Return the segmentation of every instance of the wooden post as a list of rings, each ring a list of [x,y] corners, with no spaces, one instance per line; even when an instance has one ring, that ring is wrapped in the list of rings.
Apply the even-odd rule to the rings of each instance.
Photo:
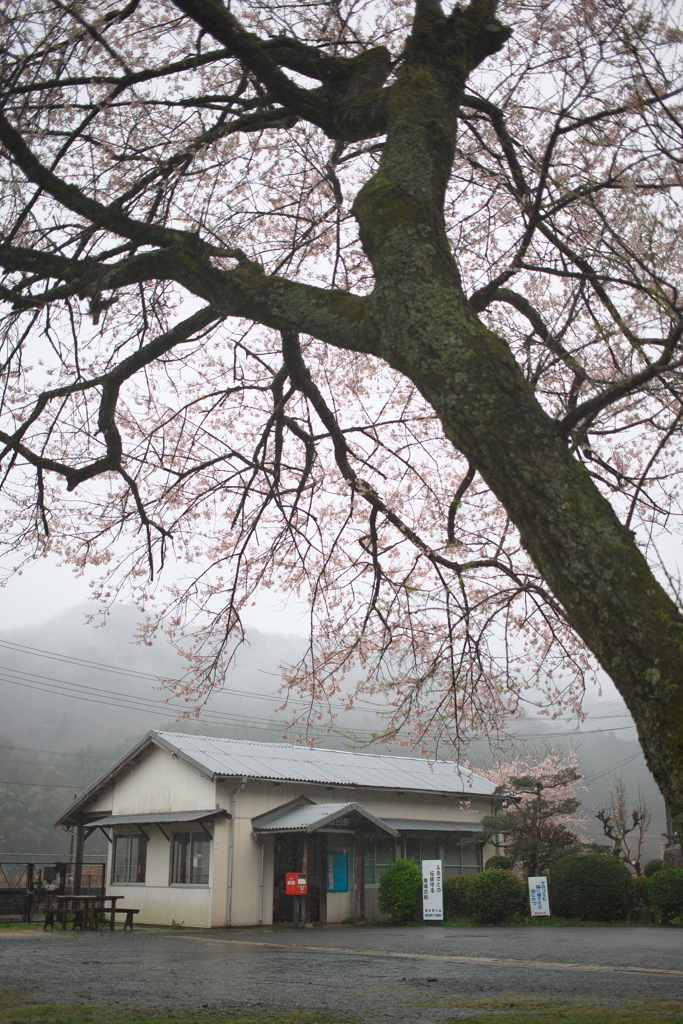
[[[365,840],[363,833],[358,832],[356,836],[357,862],[356,883],[356,900],[355,915],[356,923],[362,923],[365,919]]]
[[[24,908],[24,922],[27,923],[31,921],[32,910],[33,906],[34,872],[34,863],[27,863],[26,870],[26,898]]]
[[[75,857],[73,867],[73,883],[72,892],[75,896],[80,893],[83,859],[84,835],[84,827],[82,823],[79,823],[76,828],[76,834]]]
[[[327,923],[327,844],[325,835],[323,833],[320,853],[321,859],[321,864],[320,868],[321,874],[319,909],[319,917],[320,923]]]
[[[308,875],[309,855],[309,834],[304,832],[303,841],[302,866],[301,870]],[[301,913],[300,920],[303,925],[309,922],[309,899],[307,895],[301,897]]]

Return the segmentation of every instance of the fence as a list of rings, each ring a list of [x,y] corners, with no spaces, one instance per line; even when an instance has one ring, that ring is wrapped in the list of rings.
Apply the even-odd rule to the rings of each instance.
[[[15,859],[0,862],[0,922],[29,922],[42,919],[43,908],[55,905],[55,896],[74,894],[74,861],[52,860],[42,856],[33,860],[20,861]],[[82,865],[80,883],[75,890],[82,894],[95,895],[104,894],[106,878],[106,863],[99,861],[86,860]]]

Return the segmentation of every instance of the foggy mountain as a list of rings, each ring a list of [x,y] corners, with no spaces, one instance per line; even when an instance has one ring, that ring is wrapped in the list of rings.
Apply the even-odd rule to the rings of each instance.
[[[72,607],[37,627],[0,631],[0,789],[7,783],[38,787],[29,791],[46,799],[42,790],[51,790],[50,807],[57,812],[151,728],[277,742],[298,735],[284,725],[303,701],[295,702],[285,713],[277,710],[281,705],[279,665],[295,663],[305,651],[305,639],[249,629],[222,691],[216,693],[202,710],[201,717],[177,721],[177,711],[193,709],[177,698],[162,702],[169,695],[159,688],[158,677],[180,678],[187,668],[168,641],[161,638],[150,647],[133,641],[138,619],[137,609],[125,604],[114,608],[103,629],[85,623],[88,606]],[[528,746],[577,749],[587,789],[582,796],[583,808],[593,813],[606,805],[615,775],[621,774],[632,800],[640,787],[654,813],[645,861],[659,855],[660,834],[665,831],[664,806],[634,733],[622,725],[629,721],[622,704],[613,701],[599,704],[579,732],[564,724],[533,716],[519,723],[519,736],[528,736]],[[340,714],[336,732],[316,736],[321,747],[358,746],[383,724],[369,710]],[[43,832],[29,831],[19,846],[5,836],[2,850],[48,846],[51,851],[57,848],[47,820]],[[469,756],[475,766],[492,760],[486,741],[473,742]],[[593,841],[601,841],[600,824],[593,818],[582,832]],[[412,753],[403,746],[373,746],[378,752]],[[1,819],[2,802],[0,798],[0,838],[9,831]],[[350,730],[358,738],[354,745],[346,738]]]

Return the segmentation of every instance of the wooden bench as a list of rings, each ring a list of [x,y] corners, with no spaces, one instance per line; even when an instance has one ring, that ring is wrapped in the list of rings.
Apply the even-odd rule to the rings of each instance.
[[[60,919],[62,926],[62,930],[66,930],[69,915],[73,914],[73,931],[78,926],[83,931],[83,916],[82,911],[59,906],[58,908],[45,908],[44,931],[49,925],[54,931],[55,918]]]
[[[132,908],[118,907],[116,908],[112,908],[111,911],[107,910],[101,911],[104,913],[119,914],[125,915],[124,930],[129,927],[132,932],[133,928],[133,917],[140,912],[140,908]]]

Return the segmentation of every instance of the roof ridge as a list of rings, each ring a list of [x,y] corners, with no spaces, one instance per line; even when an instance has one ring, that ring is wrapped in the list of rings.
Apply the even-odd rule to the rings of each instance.
[[[370,752],[322,747],[309,747],[285,742],[244,740],[227,737],[215,737],[184,733],[176,733],[164,730],[154,730],[158,735],[191,740],[207,740],[211,742],[238,744],[242,746],[283,748],[293,750],[299,750],[313,753],[320,752],[348,756],[371,757],[415,762],[456,766],[460,771],[468,775],[480,775],[471,769],[454,760],[394,754],[381,754],[374,752]]]

